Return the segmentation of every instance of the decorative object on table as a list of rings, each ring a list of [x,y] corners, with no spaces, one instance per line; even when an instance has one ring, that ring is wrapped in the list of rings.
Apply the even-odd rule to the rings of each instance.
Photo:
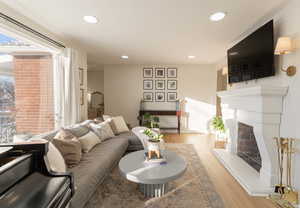
[[[177,80],[167,80],[167,89],[170,90],[177,90]]]
[[[292,39],[289,37],[279,37],[277,41],[275,52],[275,55],[282,55],[289,54],[293,52],[293,48]],[[296,66],[290,65],[287,69],[283,69],[282,67],[281,71],[286,72],[287,75],[290,76],[294,76],[296,73]]]
[[[285,208],[294,208],[294,207],[299,205],[298,192],[295,191],[292,186],[292,178],[291,174],[292,170],[292,154],[295,153],[295,149],[293,148],[293,144],[295,140],[296,139],[288,138],[281,138],[283,137],[277,138],[278,137],[274,138],[276,140],[277,148],[278,163],[279,171],[279,184],[275,186],[275,193],[270,195],[269,198],[275,203],[279,206]],[[283,184],[283,178],[284,174],[286,177],[286,184]],[[285,162],[283,161],[286,160]]]
[[[148,155],[148,160],[155,159],[162,159],[162,157],[160,149],[160,141],[162,140],[163,136],[162,134],[158,134],[155,132],[149,129],[146,129],[143,133],[147,136],[149,137],[148,142],[148,152],[147,157]]]
[[[143,126],[145,126],[152,129],[155,128],[159,128],[159,121],[160,121],[158,116],[154,116],[148,113],[147,113],[143,115],[143,123],[142,121]]]
[[[167,101],[170,102],[176,102],[177,100],[177,93],[175,92],[168,92],[167,95]]]
[[[80,105],[84,105],[84,89],[80,89]]]
[[[84,69],[82,68],[77,69],[79,70],[79,80],[80,86],[83,86],[84,84]]]
[[[155,95],[155,101],[158,102],[164,102],[165,100],[165,92],[156,92]]]
[[[153,68],[143,68],[143,77],[146,78],[153,78]]]
[[[152,90],[153,88],[153,80],[144,80],[143,83],[143,89],[146,90]]]
[[[167,78],[177,78],[177,68],[167,68]]]
[[[165,90],[165,80],[155,80],[155,89],[158,90]]]
[[[153,93],[151,92],[145,92],[144,91],[143,102],[153,102]]]
[[[225,149],[225,147],[227,143],[226,130],[222,117],[218,116],[215,116],[212,120],[211,125],[214,131],[215,131],[216,137],[215,144],[215,148],[221,149]]]
[[[165,78],[165,68],[155,68],[155,78]]]

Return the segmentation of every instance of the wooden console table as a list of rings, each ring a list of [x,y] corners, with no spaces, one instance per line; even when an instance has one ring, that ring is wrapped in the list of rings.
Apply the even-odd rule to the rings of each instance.
[[[161,128],[159,129],[176,129],[178,133],[179,134],[180,134],[181,120],[181,112],[179,111],[168,111],[152,110],[140,110],[139,113],[139,124],[141,127],[142,123],[142,119],[144,114],[148,114],[158,116],[176,116],[177,118],[177,123],[178,123],[177,127],[173,128],[172,127],[168,128],[169,127]]]

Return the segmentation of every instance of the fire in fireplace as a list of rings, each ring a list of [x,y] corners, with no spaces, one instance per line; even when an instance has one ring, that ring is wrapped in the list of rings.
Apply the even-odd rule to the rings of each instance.
[[[259,172],[261,168],[262,165],[261,158],[254,133],[253,128],[253,127],[240,122],[238,124],[238,136],[237,153],[239,157],[240,157],[252,167]]]

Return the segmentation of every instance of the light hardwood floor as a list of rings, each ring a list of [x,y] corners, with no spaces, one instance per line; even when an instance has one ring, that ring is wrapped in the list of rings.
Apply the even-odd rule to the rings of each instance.
[[[215,157],[211,152],[213,138],[211,136],[199,134],[180,134],[182,135],[174,134],[165,134],[165,141],[168,143],[186,143],[193,144],[198,154],[210,177],[215,186],[216,190],[222,198],[225,204],[226,208],[276,208],[276,206],[266,199],[262,197],[253,197],[249,196],[239,184],[221,164]]]

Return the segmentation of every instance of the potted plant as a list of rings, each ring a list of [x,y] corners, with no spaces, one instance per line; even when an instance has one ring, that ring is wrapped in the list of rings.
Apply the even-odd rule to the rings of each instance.
[[[218,116],[215,116],[212,120],[211,125],[216,134],[215,148],[225,148],[225,146],[227,142],[226,134],[226,130],[222,117]]]
[[[151,115],[152,114],[147,113],[145,115],[144,113],[143,120],[143,125],[147,127],[152,129],[155,128],[159,128],[159,117]]]
[[[147,136],[149,137],[148,142],[148,159],[152,159],[156,157],[157,159],[161,158],[160,149],[160,143],[164,135],[155,133],[151,130],[150,129],[146,129],[143,133]]]

